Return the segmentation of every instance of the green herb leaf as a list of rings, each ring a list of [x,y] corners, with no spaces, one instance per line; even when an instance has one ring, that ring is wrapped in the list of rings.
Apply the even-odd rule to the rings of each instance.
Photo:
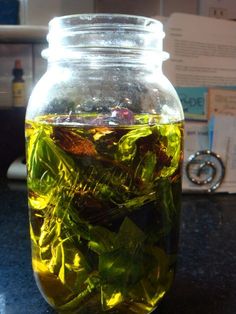
[[[139,128],[131,131],[122,137],[118,143],[117,151],[115,155],[115,158],[120,161],[130,161],[134,159],[137,150],[136,143],[137,140],[142,137],[145,137],[151,134],[151,130],[150,127],[141,127]]]

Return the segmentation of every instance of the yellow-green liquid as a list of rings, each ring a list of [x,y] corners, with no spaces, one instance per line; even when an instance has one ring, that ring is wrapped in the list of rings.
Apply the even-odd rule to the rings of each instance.
[[[87,124],[61,122],[54,116],[43,116],[34,121],[26,121],[28,183],[33,267],[37,283],[46,301],[60,312],[75,313],[150,313],[171,286],[174,275],[177,249],[181,191],[182,123],[148,125],[116,126],[91,126]]]

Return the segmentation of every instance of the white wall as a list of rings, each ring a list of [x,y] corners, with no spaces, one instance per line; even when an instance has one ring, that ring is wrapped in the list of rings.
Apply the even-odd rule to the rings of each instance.
[[[161,14],[165,16],[169,16],[170,14],[178,12],[179,13],[198,14],[198,0],[162,0],[162,10]]]

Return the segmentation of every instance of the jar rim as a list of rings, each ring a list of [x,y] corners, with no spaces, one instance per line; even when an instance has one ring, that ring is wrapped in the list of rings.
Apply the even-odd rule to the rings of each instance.
[[[162,37],[163,33],[163,24],[158,20],[148,17],[136,15],[123,14],[111,13],[112,14],[104,13],[87,13],[83,14],[79,14],[67,15],[53,18],[49,23],[49,29],[58,27],[67,30],[75,28],[83,28],[86,26],[90,27],[93,26],[99,28],[103,26],[108,26],[114,25],[114,27],[120,26],[125,28],[132,27],[132,26],[136,28],[145,30],[149,32],[158,32]]]
[[[82,51],[94,50],[107,51],[114,51],[121,53],[137,52],[137,57],[146,52],[152,52],[156,54],[161,55],[164,60],[166,56],[163,52],[163,39],[165,35],[163,31],[163,25],[160,21],[147,17],[133,15],[93,13],[91,14],[81,14],[56,17],[49,22],[49,32],[47,38],[49,44],[49,48],[43,56],[50,60],[67,59],[73,59],[80,58]]]

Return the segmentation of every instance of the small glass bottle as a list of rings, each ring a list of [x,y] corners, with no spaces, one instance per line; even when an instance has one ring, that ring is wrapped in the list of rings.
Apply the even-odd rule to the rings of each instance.
[[[26,98],[25,85],[25,81],[23,77],[24,72],[22,68],[21,61],[22,60],[18,59],[16,61],[15,59],[14,67],[12,71],[13,76],[12,85],[12,91],[13,103],[13,107],[25,107],[26,105]]]
[[[181,201],[181,176],[183,132],[183,111],[176,91],[162,72],[162,62],[168,57],[161,48],[164,35],[162,25],[159,21],[143,17],[123,15],[90,14],[56,18],[51,21],[48,35],[49,47],[44,53],[48,60],[48,70],[32,91],[26,115],[26,130],[28,186],[33,269],[38,286],[44,297],[57,311],[68,313],[151,313],[172,285],[175,271]]]

